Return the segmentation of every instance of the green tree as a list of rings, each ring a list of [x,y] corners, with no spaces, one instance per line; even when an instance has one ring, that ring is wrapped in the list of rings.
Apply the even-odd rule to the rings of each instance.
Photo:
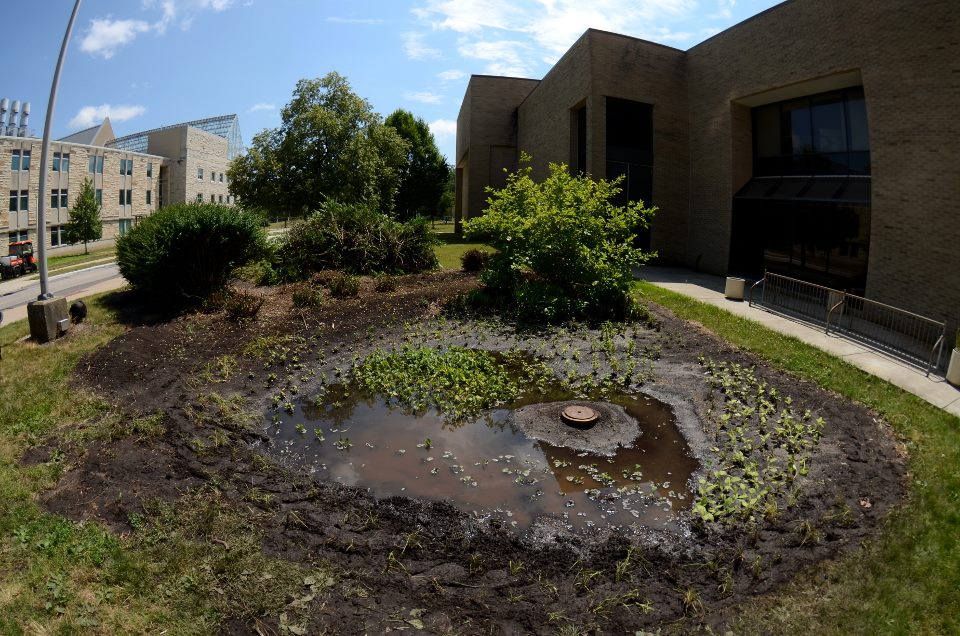
[[[403,109],[398,109],[386,118],[385,123],[395,129],[402,138],[408,142],[407,165],[402,169],[394,209],[394,216],[400,220],[406,220],[418,215],[428,218],[436,218],[444,212],[444,193],[452,171],[437,147],[432,133],[424,120]]]
[[[633,247],[636,229],[647,226],[656,208],[644,208],[643,202],[632,202],[621,208],[610,202],[619,192],[618,181],[594,180],[584,175],[572,176],[564,164],[550,164],[548,177],[538,184],[531,177],[530,157],[523,154],[519,171],[508,175],[505,187],[491,192],[485,214],[468,222],[465,227],[467,236],[484,240],[497,250],[480,276],[488,291],[487,297],[509,303],[524,319],[552,322],[574,319],[623,318],[630,310],[629,290],[634,268],[654,256]]]
[[[102,229],[101,206],[96,199],[93,185],[90,179],[86,178],[81,184],[80,191],[69,213],[69,221],[65,229],[67,242],[73,243],[83,241],[86,255],[88,252],[88,242],[102,238]]]
[[[282,110],[280,127],[263,131],[255,136],[248,151],[234,160],[228,170],[231,193],[247,206],[296,215],[319,209],[326,200],[333,199],[346,203],[364,203],[388,212],[392,208],[402,170],[407,163],[408,145],[392,127],[386,126],[368,102],[354,93],[345,77],[332,72],[322,78],[299,80],[291,100]]]

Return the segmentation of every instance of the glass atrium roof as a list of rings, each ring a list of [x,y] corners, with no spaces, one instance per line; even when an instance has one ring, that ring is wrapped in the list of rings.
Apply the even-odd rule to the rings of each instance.
[[[227,139],[228,145],[228,159],[232,159],[243,152],[244,148],[237,115],[233,114],[179,123],[128,135],[113,140],[105,145],[114,148],[134,152],[146,153],[148,148],[148,135],[152,133],[187,126],[194,127]]]

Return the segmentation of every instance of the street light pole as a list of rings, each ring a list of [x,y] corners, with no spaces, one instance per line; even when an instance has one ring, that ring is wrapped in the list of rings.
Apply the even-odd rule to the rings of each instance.
[[[52,124],[61,70],[81,0],[76,0],[64,36],[53,78],[45,120],[41,153],[38,204],[37,231],[38,254],[40,281],[40,293],[38,300],[47,300],[53,297],[48,288],[48,276],[46,256],[46,227],[45,206],[47,198],[47,181],[49,150]]]

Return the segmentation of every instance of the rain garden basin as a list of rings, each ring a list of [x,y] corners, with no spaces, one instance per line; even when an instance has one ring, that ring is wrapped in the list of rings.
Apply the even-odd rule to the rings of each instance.
[[[621,527],[677,529],[677,512],[689,506],[691,496],[687,484],[698,465],[676,425],[672,407],[648,395],[614,394],[598,405],[601,427],[608,412],[616,411],[635,426],[621,443],[591,452],[579,444],[560,445],[571,427],[560,420],[564,405],[587,403],[554,388],[546,405],[542,395],[485,411],[478,417],[452,422],[434,409],[416,413],[379,394],[367,392],[348,384],[330,385],[322,404],[300,398],[280,421],[270,423],[271,452],[305,467],[322,479],[367,489],[378,497],[401,496],[449,501],[465,512],[481,517],[494,517],[515,528],[526,529],[541,515],[551,515],[574,530],[604,524]],[[540,409],[531,416],[517,417],[532,407]],[[593,428],[575,432],[589,438]]]

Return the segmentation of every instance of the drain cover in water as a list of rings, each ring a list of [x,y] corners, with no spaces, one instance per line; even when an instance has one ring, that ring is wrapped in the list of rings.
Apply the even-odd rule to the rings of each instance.
[[[561,419],[566,423],[571,425],[584,427],[592,424],[596,422],[598,418],[598,414],[594,409],[584,406],[571,405],[564,408],[561,413]]]

